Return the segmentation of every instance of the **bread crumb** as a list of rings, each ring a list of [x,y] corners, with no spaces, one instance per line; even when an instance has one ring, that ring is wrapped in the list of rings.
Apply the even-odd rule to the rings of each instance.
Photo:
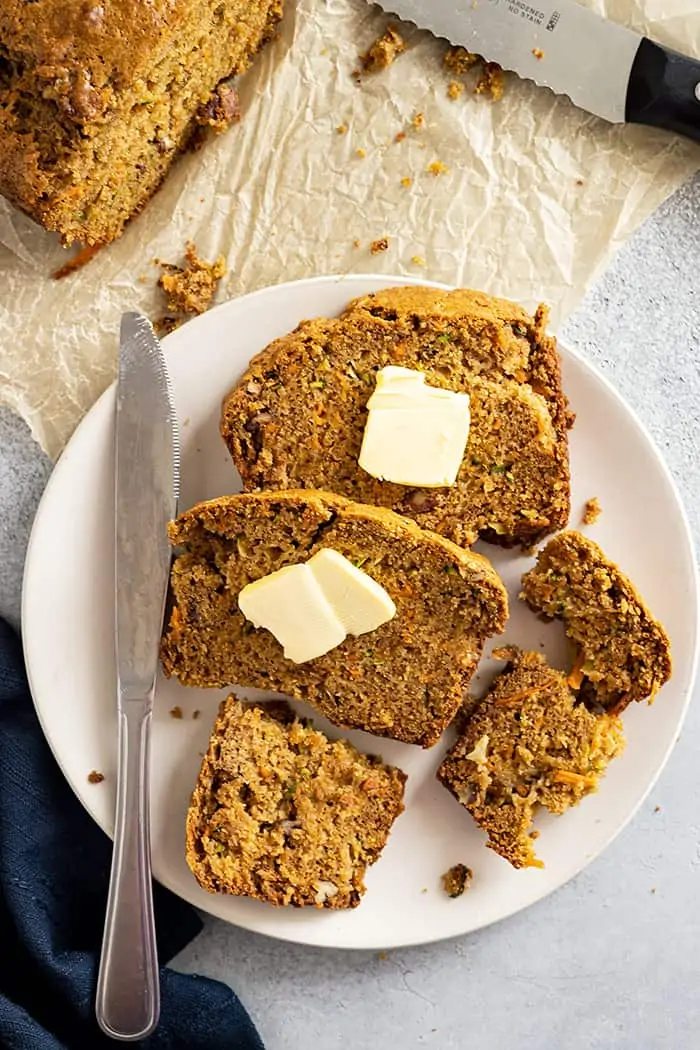
[[[464,75],[477,63],[481,61],[479,55],[468,51],[464,47],[450,47],[444,56],[444,64],[451,72],[458,76]]]
[[[461,97],[465,90],[465,85],[460,81],[453,80],[449,82],[447,89],[447,94],[449,99],[455,101]]]
[[[457,898],[464,894],[470,887],[473,877],[473,873],[471,869],[464,864],[458,863],[441,876],[444,890],[450,898]]]
[[[406,50],[406,43],[393,25],[389,25],[384,34],[375,41],[366,53],[360,56],[363,72],[367,74],[373,74],[385,69],[393,63],[398,56]]]
[[[401,179],[401,186],[405,188],[409,188],[413,183],[413,179],[410,177],[405,177]]]
[[[389,239],[386,237],[382,237],[370,243],[370,250],[372,255],[376,255],[387,250],[389,246]]]
[[[545,53],[543,49],[537,48],[532,49],[532,53],[537,60],[540,61],[544,58]]]
[[[602,512],[602,508],[597,497],[593,497],[586,501],[582,518],[583,523],[586,525],[592,525],[596,523]]]
[[[489,62],[485,62],[473,93],[479,95],[486,94],[490,94],[492,101],[500,101],[504,93],[504,74],[502,69],[497,63]]]
[[[406,132],[402,131],[396,134],[395,138],[395,142],[399,143],[406,139]]]
[[[579,186],[583,186],[584,184],[584,180],[582,179],[577,179],[576,181],[576,185]]]
[[[362,148],[357,148],[355,151],[357,157],[360,158],[365,158],[367,154],[366,155],[366,150]]]
[[[656,894],[657,890],[657,888],[656,887],[652,887],[650,892],[653,894]]]
[[[192,719],[195,720],[199,719],[201,712],[199,709],[195,709],[192,713]]]
[[[378,958],[382,961],[386,960],[388,956],[386,951],[380,951],[378,954]]]
[[[423,267],[427,265],[426,260],[421,257],[417,255],[413,255],[410,262],[414,265]]]
[[[342,136],[346,134],[348,130],[347,124],[339,124],[336,129],[337,134]]]
[[[426,170],[436,177],[449,172],[449,168],[443,163],[439,161],[434,161],[430,164],[429,164]]]
[[[99,784],[105,780],[104,774],[95,770],[92,770],[87,777],[88,782],[92,784]]]
[[[355,239],[352,243],[353,243],[353,248],[357,249],[360,247],[360,243],[359,239]]]
[[[419,130],[425,126],[425,120],[423,112],[417,112],[413,118],[411,122],[413,127],[417,130]]]
[[[158,284],[167,296],[167,309],[172,313],[188,317],[204,313],[210,305],[220,280],[226,273],[225,259],[222,255],[213,263],[209,263],[199,258],[194,242],[187,242],[185,254],[185,266],[177,266],[165,263],[160,264],[165,271],[158,280]]]
[[[175,719],[183,719],[183,712],[181,706],[175,706],[169,712],[171,717]]]
[[[185,322],[186,318],[182,317],[175,317],[166,315],[156,319],[153,323],[155,334],[159,337],[164,337],[177,329]]]
[[[421,894],[425,894],[428,892],[428,888],[427,887],[423,887],[421,890]]]
[[[655,806],[654,811],[656,813],[661,812],[662,807],[660,805],[656,805],[658,806]]]

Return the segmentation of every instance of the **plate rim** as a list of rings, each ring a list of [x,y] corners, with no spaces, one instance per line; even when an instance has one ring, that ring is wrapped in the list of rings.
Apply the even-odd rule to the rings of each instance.
[[[637,814],[665,769],[682,731],[697,681],[700,661],[700,568],[685,504],[675,479],[661,451],[640,416],[602,371],[577,348],[557,336],[558,347],[563,357],[570,356],[599,382],[622,409],[653,455],[675,500],[677,515],[692,569],[689,602],[694,607],[694,627],[688,681],[678,718],[676,734],[669,743],[651,779],[622,822],[617,824],[592,853],[583,856],[580,862],[557,886],[546,888],[532,899],[508,907],[498,916],[449,933],[413,935],[390,945],[377,941],[367,944],[329,943],[306,937],[304,931],[294,925],[280,926],[279,930],[259,929],[255,923],[243,923],[198,904],[193,904],[181,895],[169,879],[167,871],[152,875],[154,879],[193,907],[233,926],[279,941],[313,947],[351,951],[375,950],[379,948],[405,948],[436,943],[472,933],[512,917],[560,890],[596,860],[626,828]],[[103,402],[113,396],[117,381],[113,381],[88,409],[57,459],[36,511],[28,541],[22,582],[21,637],[27,678],[34,708],[43,734],[64,778],[90,818],[112,839],[112,834],[90,809],[88,792],[69,776],[45,724],[34,690],[32,667],[29,656],[31,626],[27,583],[31,575],[33,553],[48,510],[52,492],[65,470],[71,447]],[[406,275],[367,273],[319,275],[265,286],[225,301],[162,340],[166,356],[182,342],[187,343],[196,331],[198,323],[230,307],[302,286],[329,284],[365,285],[370,282],[385,282],[387,286],[420,286],[450,292],[455,286]],[[370,294],[359,290],[355,295]],[[576,527],[568,522],[567,528]]]

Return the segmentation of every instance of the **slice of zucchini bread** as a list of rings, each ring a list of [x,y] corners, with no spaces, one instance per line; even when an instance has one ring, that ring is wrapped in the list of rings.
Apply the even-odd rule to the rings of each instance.
[[[245,705],[231,695],[221,706],[188,811],[186,826],[186,860],[199,884],[210,892],[247,896],[276,905],[314,906],[332,909],[355,908],[365,890],[363,879],[366,868],[378,860],[396,818],[402,813],[405,773],[361,753],[344,740],[330,740],[322,733],[296,719],[287,705]]]
[[[388,510],[361,505],[327,493],[289,490],[224,497],[195,506],[170,526],[171,541],[184,549],[174,562],[171,575],[172,605],[161,648],[164,671],[186,685],[209,687],[236,685],[273,690],[309,702],[333,723],[428,747],[436,742],[455,714],[489,637],[502,631],[507,617],[507,593],[488,560],[423,529]],[[394,617],[370,633],[351,636],[324,655],[297,665],[286,658],[276,637],[264,628],[255,629],[239,610],[238,598],[243,587],[286,566],[303,564],[324,547],[340,553],[385,589],[396,608]]]

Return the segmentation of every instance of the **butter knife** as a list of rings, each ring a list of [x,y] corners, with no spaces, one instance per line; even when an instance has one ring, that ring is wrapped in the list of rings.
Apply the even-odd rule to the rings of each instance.
[[[164,355],[148,319],[136,313],[126,313],[121,320],[115,423],[115,495],[116,647],[119,762],[113,858],[96,1000],[96,1017],[103,1032],[115,1039],[131,1041],[146,1037],[158,1023],[160,996],[151,881],[149,806],[149,744],[154,691],[171,556],[166,526],[176,516],[179,487],[179,446],[176,417]]]
[[[380,6],[386,11],[465,48],[559,94],[567,95],[576,105],[614,123],[634,123],[656,126],[700,142],[700,63],[601,16],[573,0],[388,0],[380,0]]]

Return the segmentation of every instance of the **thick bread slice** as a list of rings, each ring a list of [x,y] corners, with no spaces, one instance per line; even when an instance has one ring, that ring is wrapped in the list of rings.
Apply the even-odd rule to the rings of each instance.
[[[567,431],[573,422],[562,390],[556,342],[545,334],[546,310],[541,306],[534,318],[515,304],[468,290],[447,292],[420,287],[390,289],[352,301],[339,319],[307,321],[260,353],[224,402],[220,429],[247,490],[304,487],[330,490],[363,502],[391,508],[467,547],[480,537],[505,545],[529,545],[566,524],[570,505]],[[471,400],[471,432],[457,481],[451,488],[417,489],[377,480],[359,468],[358,459],[377,371],[390,364],[423,371],[429,385],[468,393]]]
[[[655,620],[630,581],[593,541],[573,530],[554,537],[539,554],[534,568],[524,576],[522,597],[534,611],[562,620],[568,637],[576,644],[578,652],[571,678],[580,698],[594,709],[600,708],[619,713],[631,702],[652,699],[671,675],[670,641],[662,625]]]
[[[231,695],[221,706],[188,812],[186,826],[186,861],[200,885],[208,891],[252,897],[276,905],[314,905],[331,909],[355,908],[365,890],[363,879],[366,867],[377,861],[396,818],[403,811],[404,772],[360,753],[345,740],[331,741],[322,733],[296,720],[287,705],[246,706]]]
[[[324,492],[292,491],[234,495],[197,505],[170,526],[171,541],[185,550],[174,562],[171,577],[173,606],[162,644],[164,671],[187,685],[220,687],[232,684],[270,689],[308,701],[334,723],[425,746],[434,745],[458,709],[464,691],[480,659],[486,638],[502,631],[507,615],[507,595],[490,562],[384,509],[364,506]],[[282,647],[266,629],[255,630],[238,609],[238,596],[243,586],[284,566],[304,562],[324,546],[346,556],[388,591],[396,606],[396,617],[373,632],[348,639],[325,655],[298,666],[283,657]]]
[[[564,674],[548,666],[540,653],[504,653],[510,661],[471,716],[466,730],[438,768],[438,778],[468,811],[489,837],[487,845],[517,868],[543,865],[536,859],[530,828],[538,806],[560,815],[595,789],[610,760],[625,748],[620,719],[607,714],[596,716],[577,703]]]

